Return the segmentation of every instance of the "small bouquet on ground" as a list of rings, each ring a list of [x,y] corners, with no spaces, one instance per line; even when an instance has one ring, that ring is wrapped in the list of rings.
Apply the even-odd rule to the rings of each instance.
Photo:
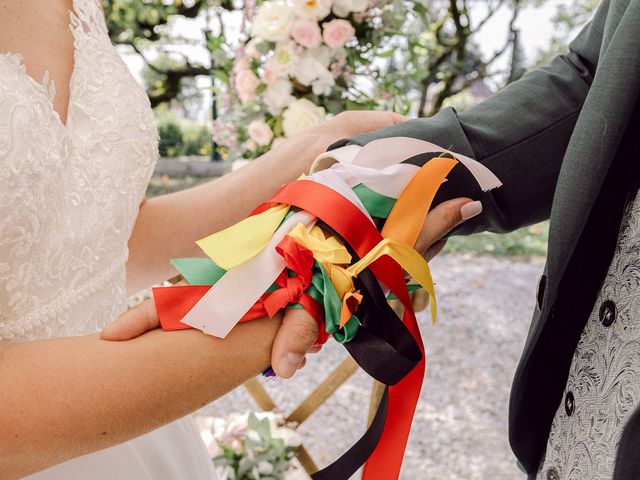
[[[221,480],[282,480],[301,442],[298,432],[286,425],[283,416],[273,412],[250,413],[234,414],[226,419],[214,419],[211,429],[212,437],[209,446],[209,452],[216,467],[216,471]]]
[[[173,263],[190,285],[156,288],[153,293],[162,328],[168,330],[195,328],[214,336],[225,337],[237,323],[275,314],[282,308],[305,308],[319,324],[319,344],[331,337],[343,344],[358,364],[374,378],[387,386],[372,423],[362,438],[334,463],[313,475],[314,480],[347,480],[365,463],[363,478],[367,480],[390,480],[398,478],[425,371],[424,349],[408,290],[406,273],[429,293],[433,321],[436,315],[435,292],[428,265],[422,256],[413,248],[430,209],[442,200],[460,196],[475,197],[502,184],[485,166],[472,159],[426,142],[410,138],[396,137],[373,141],[363,147],[349,145],[326,153],[315,159],[311,175],[285,185],[267,202],[259,206],[244,220],[197,242],[208,258],[173,259]],[[403,319],[399,318],[388,303],[389,298],[397,298],[404,307]]]

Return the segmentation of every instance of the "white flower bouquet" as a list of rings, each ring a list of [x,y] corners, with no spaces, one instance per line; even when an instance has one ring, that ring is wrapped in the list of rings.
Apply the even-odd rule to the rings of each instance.
[[[301,443],[301,439],[297,432],[286,424],[282,415],[272,412],[233,414],[226,419],[213,419],[210,430],[204,437],[209,446],[209,452],[216,467],[217,472],[221,480],[282,480],[287,469]]]

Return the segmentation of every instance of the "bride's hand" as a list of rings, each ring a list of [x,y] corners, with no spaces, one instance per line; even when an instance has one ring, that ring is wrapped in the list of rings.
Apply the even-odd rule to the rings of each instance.
[[[320,124],[306,129],[287,139],[265,154],[264,157],[273,157],[286,159],[289,164],[292,160],[298,159],[303,162],[301,166],[306,172],[316,157],[326,151],[328,147],[339,140],[359,135],[364,133],[383,129],[406,121],[407,117],[391,112],[359,110],[343,112]]]

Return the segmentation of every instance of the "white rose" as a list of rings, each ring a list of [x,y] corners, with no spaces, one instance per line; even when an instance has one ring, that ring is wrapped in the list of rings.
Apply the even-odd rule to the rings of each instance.
[[[369,0],[334,0],[332,9],[336,16],[344,18],[348,16],[350,12],[360,13],[365,12],[369,5]]]
[[[293,74],[299,83],[303,85],[308,86],[320,76],[322,71],[324,68],[320,62],[317,59],[310,55],[304,55],[297,63],[293,71]]]
[[[317,106],[307,99],[297,99],[283,112],[283,129],[286,136],[290,137],[301,131],[319,124],[325,121],[326,113],[323,107]]]
[[[252,27],[251,36],[260,39],[275,42],[288,38],[295,19],[295,15],[291,8],[284,1],[276,0],[271,0],[261,4],[254,18]]]
[[[273,56],[265,63],[265,68],[271,70],[278,76],[283,77],[289,74],[294,68],[297,57],[296,51],[292,43],[282,43],[277,45]]]
[[[332,0],[293,0],[293,9],[296,15],[307,20],[320,20],[326,17],[331,12]]]
[[[331,58],[331,52],[327,47],[323,46],[315,49],[305,51],[296,65],[294,69],[293,74],[299,83],[306,86],[311,86],[315,95],[328,95],[335,84],[335,79],[328,69]]]
[[[336,52],[339,50],[333,50],[326,45],[322,45],[314,49],[310,49],[306,51],[306,54],[316,59],[323,67],[327,68],[331,61],[334,52]]]
[[[332,73],[325,69],[312,84],[312,90],[315,95],[330,95],[331,91],[335,84],[335,79]]]
[[[296,99],[291,95],[292,87],[291,83],[285,79],[278,79],[266,88],[262,96],[263,101],[269,112],[273,115],[277,115]]]

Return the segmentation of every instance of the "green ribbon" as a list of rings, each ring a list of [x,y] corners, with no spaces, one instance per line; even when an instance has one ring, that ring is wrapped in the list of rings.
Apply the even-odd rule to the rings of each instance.
[[[396,199],[382,195],[372,190],[363,184],[358,184],[351,190],[356,194],[363,204],[368,212],[372,217],[383,218],[387,218],[396,202]]]

